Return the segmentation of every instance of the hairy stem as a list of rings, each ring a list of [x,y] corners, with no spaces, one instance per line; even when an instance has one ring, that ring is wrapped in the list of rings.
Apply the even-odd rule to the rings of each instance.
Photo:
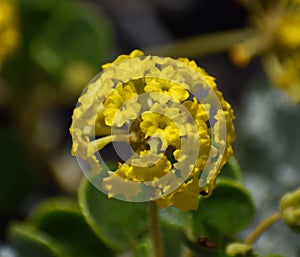
[[[252,244],[259,238],[261,234],[265,231],[272,225],[281,219],[281,214],[278,212],[268,217],[260,223],[248,237],[245,241],[248,244]]]
[[[150,213],[151,231],[152,239],[154,250],[155,257],[163,257],[164,255],[163,251],[162,240],[159,222],[158,211],[157,206],[155,202],[150,201]]]

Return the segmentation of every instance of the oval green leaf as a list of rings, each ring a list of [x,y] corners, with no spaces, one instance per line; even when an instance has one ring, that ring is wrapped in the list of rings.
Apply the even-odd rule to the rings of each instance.
[[[191,212],[186,212],[174,207],[166,207],[168,208],[160,209],[159,208],[159,212],[160,220],[169,225],[175,227],[179,229],[183,229],[185,231],[191,231],[192,227],[192,216]]]
[[[134,251],[134,256],[137,257],[153,257],[154,254],[152,241],[149,235],[148,235],[143,238],[141,238],[138,242]]]
[[[144,234],[147,229],[147,203],[126,202],[115,199],[108,199],[108,197],[97,189],[88,181],[84,178],[79,190],[79,201],[80,207],[85,218],[91,227],[102,240],[116,250],[126,250],[135,244],[136,238]],[[97,175],[92,180],[97,181]]]
[[[32,226],[25,224],[20,224],[16,223],[9,226],[8,237],[9,241],[12,246],[16,251],[19,257],[72,257],[67,254],[63,246],[45,233],[38,230]]]
[[[233,181],[242,183],[242,175],[241,168],[237,160],[233,155],[229,160],[223,167],[218,177],[218,179],[228,179],[233,180]]]
[[[165,253],[165,257],[177,257],[182,256],[183,249],[184,233],[181,229],[177,228],[174,226],[167,224],[163,222],[161,227],[162,233],[163,244]]]
[[[226,179],[227,180],[219,180],[217,186],[212,195],[212,196],[206,199],[202,198],[200,200],[199,206],[197,210],[193,212],[193,226],[196,236],[201,237],[206,236],[218,241],[222,238],[229,238],[241,231],[248,226],[254,214],[255,208],[250,194],[247,189],[240,184]]]
[[[75,257],[79,257],[83,256],[88,257],[96,257],[100,255],[102,256],[109,257],[114,256],[114,253],[102,242],[98,238],[85,221],[76,202],[72,199],[66,198],[54,198],[46,201],[40,204],[33,213],[30,220],[36,227],[37,229],[46,233],[62,244],[70,256]]]

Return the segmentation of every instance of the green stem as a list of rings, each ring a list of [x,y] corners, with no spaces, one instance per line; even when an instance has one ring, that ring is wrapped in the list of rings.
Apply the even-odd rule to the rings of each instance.
[[[167,56],[176,57],[181,57],[183,56],[188,57],[192,57],[206,55],[219,52],[226,51],[236,44],[247,39],[251,38],[258,34],[254,29],[246,28],[242,28],[244,29],[239,29],[221,32],[217,32],[203,35],[196,36],[191,38],[184,39],[170,44],[161,46],[151,49],[146,50],[145,52],[155,55]]]
[[[162,257],[164,256],[163,251],[162,240],[159,222],[158,211],[157,206],[155,202],[150,201],[150,214],[151,230],[152,240],[154,249],[155,257]]]
[[[281,214],[278,212],[268,217],[260,223],[248,237],[245,241],[248,244],[252,244],[259,238],[261,234],[265,231],[272,225],[276,222],[280,220],[281,218]]]

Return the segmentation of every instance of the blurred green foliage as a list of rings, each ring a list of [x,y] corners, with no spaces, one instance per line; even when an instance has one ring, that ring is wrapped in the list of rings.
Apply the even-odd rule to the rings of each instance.
[[[53,183],[55,175],[51,171],[62,174],[51,167],[59,165],[56,154],[67,146],[69,139],[67,132],[70,120],[69,109],[75,105],[77,97],[91,78],[96,75],[100,66],[111,53],[114,43],[114,32],[109,19],[103,12],[99,6],[89,2],[68,0],[61,1],[55,0],[36,1],[26,0],[13,1],[9,0],[3,2],[10,7],[0,10],[1,16],[0,27],[10,21],[8,15],[12,12],[16,21],[13,25],[18,29],[19,41],[13,55],[6,59],[0,69],[0,140],[1,144],[0,155],[1,160],[0,203],[1,207],[0,220],[0,227],[5,226],[6,220],[26,214],[31,204],[42,195],[57,193]],[[73,159],[66,164],[72,163]]]

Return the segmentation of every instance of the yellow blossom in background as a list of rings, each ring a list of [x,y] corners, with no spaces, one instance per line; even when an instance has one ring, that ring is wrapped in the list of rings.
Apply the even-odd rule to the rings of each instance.
[[[270,79],[277,87],[286,92],[292,102],[300,103],[300,73],[299,64],[300,42],[300,2],[295,0],[282,0],[272,1],[269,6],[262,4],[260,0],[251,2],[245,2],[247,7],[255,22],[254,27],[256,32],[252,37],[241,42],[236,45],[231,49],[230,56],[235,63],[241,66],[247,65],[254,56],[262,56],[263,65],[266,72]]]
[[[265,56],[263,60],[264,65],[266,70],[274,84],[279,88],[285,91],[291,101],[295,103],[300,103],[300,50],[299,50],[290,56],[283,56],[280,58],[274,54],[270,53]]]
[[[104,164],[99,155],[106,145],[116,142],[125,142],[129,144],[132,151],[129,157],[122,157],[123,161],[118,161],[116,170],[108,171],[101,186],[107,193],[109,197],[123,196],[119,199],[131,201],[143,194],[149,196],[149,200],[155,201],[160,207],[174,206],[183,210],[189,210],[198,208],[199,194],[210,195],[215,187],[216,178],[222,167],[229,159],[232,154],[231,144],[235,139],[235,134],[232,122],[234,118],[233,111],[229,103],[225,101],[213,78],[209,75],[193,61],[183,58],[177,60],[165,58],[146,56],[139,50],[135,50],[129,55],[121,55],[114,62],[103,65],[104,71],[100,79],[93,82],[78,100],[79,104],[74,111],[71,129],[73,140],[72,153],[88,162],[91,170],[96,173],[103,171]],[[207,91],[202,102],[198,100],[196,96],[202,90]],[[133,74],[131,79],[126,79],[127,72]],[[160,64],[156,66],[153,58]],[[111,85],[119,80],[119,84]],[[181,74],[186,77],[180,79]],[[130,65],[125,65],[131,60]],[[169,66],[169,62],[175,63]]]
[[[278,26],[277,30],[275,31],[276,35],[275,36],[279,43],[280,44],[287,48],[294,49],[299,47],[300,45],[300,11],[298,10],[297,12],[293,13],[289,13],[284,16]]]
[[[18,21],[16,7],[15,2],[11,0],[1,0],[0,3],[0,68],[7,57],[13,55],[19,43],[20,37],[18,25]]]

